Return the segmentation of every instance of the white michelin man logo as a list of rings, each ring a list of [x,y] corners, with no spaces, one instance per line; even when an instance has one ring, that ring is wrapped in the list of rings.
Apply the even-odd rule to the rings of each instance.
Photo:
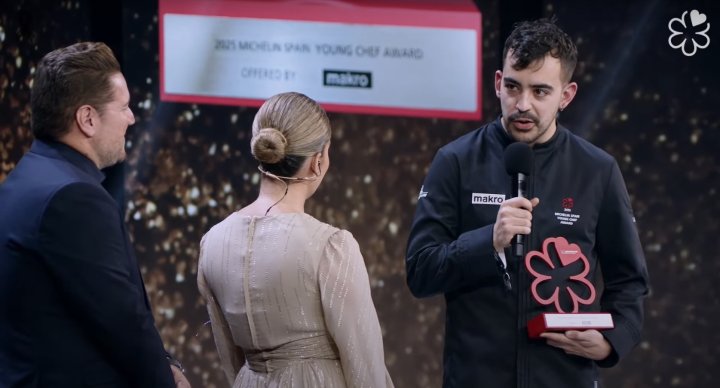
[[[701,13],[697,10],[693,10],[689,12],[689,19],[690,25],[686,25],[686,16],[689,11],[684,11],[681,17],[671,19],[668,24],[668,28],[672,33],[668,39],[668,42],[671,48],[676,49],[680,48],[682,52],[685,56],[693,56],[697,51],[697,49],[703,49],[709,46],[710,39],[707,33],[710,28],[710,24],[707,20],[706,15]],[[681,28],[674,28],[673,24],[681,24]]]

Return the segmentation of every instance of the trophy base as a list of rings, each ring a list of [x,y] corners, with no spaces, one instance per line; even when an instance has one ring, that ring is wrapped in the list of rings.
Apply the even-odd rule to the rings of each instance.
[[[590,329],[603,330],[615,328],[611,314],[607,313],[544,313],[537,316],[528,322],[528,334],[530,338],[539,338],[541,333],[548,332],[562,332],[570,330],[585,330]]]

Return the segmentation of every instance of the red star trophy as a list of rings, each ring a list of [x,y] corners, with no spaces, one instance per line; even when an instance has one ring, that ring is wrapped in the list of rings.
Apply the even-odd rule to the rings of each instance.
[[[577,244],[569,243],[564,237],[554,237],[546,239],[543,243],[542,251],[529,251],[525,257],[526,268],[534,279],[531,285],[532,298],[539,304],[544,306],[553,305],[557,312],[539,314],[528,322],[528,334],[530,338],[538,338],[542,332],[563,332],[568,330],[609,329],[614,327],[612,316],[608,313],[592,312],[579,313],[580,305],[592,305],[596,298],[596,291],[594,285],[586,278],[591,269],[588,260]]]

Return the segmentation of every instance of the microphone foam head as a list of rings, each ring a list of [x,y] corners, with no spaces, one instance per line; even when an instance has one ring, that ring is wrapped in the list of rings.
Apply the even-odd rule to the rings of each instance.
[[[532,169],[533,159],[533,154],[529,145],[522,142],[516,142],[509,145],[506,149],[504,155],[504,161],[507,174],[514,175],[521,173],[525,175],[530,175]]]

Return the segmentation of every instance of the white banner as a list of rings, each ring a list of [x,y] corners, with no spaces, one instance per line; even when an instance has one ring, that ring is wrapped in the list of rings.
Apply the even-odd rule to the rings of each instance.
[[[265,99],[277,93],[288,91],[302,92],[322,103],[417,110],[429,110],[479,114],[478,72],[478,31],[470,29],[373,25],[191,15],[167,13],[163,15],[163,48],[164,96],[171,100],[173,95],[189,95],[236,99]]]

